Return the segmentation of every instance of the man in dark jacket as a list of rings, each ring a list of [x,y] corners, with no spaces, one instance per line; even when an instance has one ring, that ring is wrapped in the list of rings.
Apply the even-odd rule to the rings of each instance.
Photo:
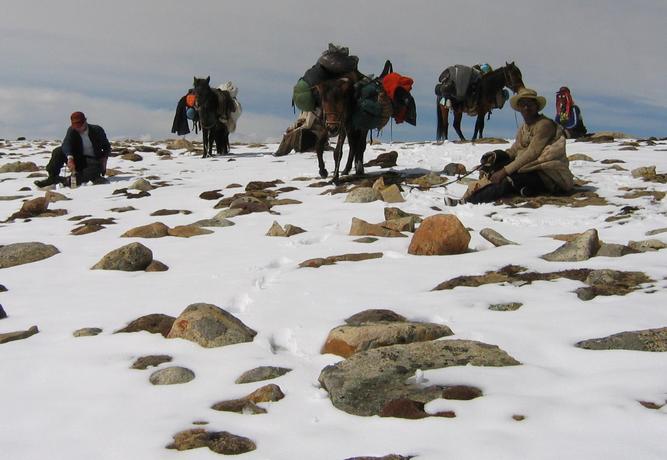
[[[107,182],[104,176],[106,169],[107,161],[111,148],[105,132],[101,126],[88,124],[85,116],[81,111],[71,113],[71,125],[68,129],[61,146],[53,150],[51,158],[46,167],[48,178],[34,183],[40,187],[60,183],[69,186],[71,178],[67,180],[59,175],[61,168],[66,164],[78,184],[91,181],[96,184]]]

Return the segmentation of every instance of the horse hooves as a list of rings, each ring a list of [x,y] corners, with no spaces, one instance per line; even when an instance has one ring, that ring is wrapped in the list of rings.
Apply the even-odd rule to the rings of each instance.
[[[326,178],[328,175],[328,171],[325,169],[320,169],[319,172],[320,177],[322,178]]]

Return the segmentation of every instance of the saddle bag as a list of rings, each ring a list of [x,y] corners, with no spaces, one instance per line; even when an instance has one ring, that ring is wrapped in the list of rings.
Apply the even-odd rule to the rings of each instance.
[[[309,112],[315,110],[315,99],[312,92],[311,87],[307,81],[302,78],[297,83],[294,87],[293,94],[293,104],[300,110],[304,112]]]
[[[386,125],[392,113],[392,108],[391,101],[385,92],[380,82],[376,80],[363,80],[357,84],[356,92],[357,96],[356,107],[352,115],[352,123],[354,128],[367,130],[376,129],[380,129]]]

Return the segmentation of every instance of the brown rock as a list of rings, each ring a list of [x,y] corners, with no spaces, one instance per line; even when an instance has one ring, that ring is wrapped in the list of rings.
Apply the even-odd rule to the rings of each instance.
[[[161,364],[172,361],[172,357],[167,355],[150,355],[137,358],[131,366],[132,369],[146,370],[149,367],[156,367]]]
[[[365,323],[384,322],[400,322],[407,321],[407,319],[401,315],[387,309],[368,309],[353,315],[346,319],[345,323],[349,325],[360,325]]]
[[[133,228],[127,231],[120,236],[123,237],[153,238],[159,238],[164,237],[169,235],[169,227],[164,224],[160,222],[156,222],[150,224]]]
[[[19,212],[24,213],[30,216],[36,216],[43,213],[47,211],[49,202],[45,197],[38,197],[24,202]]]
[[[163,272],[168,270],[169,268],[167,265],[157,260],[153,259],[150,264],[146,267],[145,271],[148,272]]]
[[[176,237],[189,238],[195,236],[204,235],[214,233],[213,231],[196,225],[183,225],[181,226],[177,226],[168,230],[168,235]]]
[[[239,413],[250,414],[254,415],[267,413],[266,409],[261,408],[251,401],[244,398],[222,401],[214,404],[211,409],[219,411]]]
[[[105,228],[104,226],[97,224],[88,224],[74,228],[70,233],[73,235],[77,235],[78,236],[95,232]]]
[[[267,402],[273,402],[278,401],[284,398],[284,394],[278,385],[274,384],[269,384],[264,386],[263,386],[249,394],[245,399],[246,399],[254,403]]]
[[[389,203],[398,203],[406,201],[403,197],[399,188],[396,184],[393,184],[380,191],[381,196],[383,201]]]
[[[150,314],[141,317],[134,320],[125,327],[115,332],[118,333],[129,333],[142,331],[146,331],[150,333],[158,333],[166,338],[173,325],[175,318],[171,316],[162,314]]]
[[[353,236],[368,236],[391,237],[406,237],[402,233],[382,226],[378,224],[371,224],[363,220],[357,218],[353,218],[349,234]]]
[[[425,218],[416,231],[410,243],[408,250],[408,254],[419,255],[441,255],[460,254],[467,251],[470,238],[470,234],[455,215],[447,214],[439,214]]]
[[[442,397],[445,399],[458,400],[471,400],[483,396],[483,393],[481,389],[475,387],[464,385],[458,385],[454,386],[450,386],[443,389]]]
[[[33,335],[38,333],[39,331],[37,326],[31,326],[28,330],[5,333],[0,334],[0,344],[2,344],[14,341],[21,340],[28,338]]]
[[[424,403],[408,399],[400,398],[389,401],[385,404],[380,411],[379,415],[382,417],[392,417],[408,419],[418,419],[425,418],[429,416],[424,410]]]
[[[346,254],[321,258],[309,259],[299,264],[299,267],[318,268],[324,265],[332,265],[338,262],[345,261],[350,261],[355,262],[383,257],[383,253],[379,253],[362,253]]]

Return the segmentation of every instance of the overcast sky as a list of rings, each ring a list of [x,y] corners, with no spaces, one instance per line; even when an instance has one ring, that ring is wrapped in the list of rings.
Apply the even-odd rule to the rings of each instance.
[[[62,138],[73,110],[83,110],[91,122],[103,125],[111,138],[162,139],[173,136],[170,131],[176,103],[190,86],[194,75],[209,76],[216,85],[231,79],[237,86],[244,112],[232,141],[276,141],[294,118],[291,105],[292,86],[331,41],[345,45],[360,58],[360,71],[378,74],[386,58],[393,61],[394,70],[413,77],[419,126],[400,125],[393,128],[393,140],[432,140],[435,136],[435,97],[433,89],[441,70],[450,65],[486,62],[495,68],[514,60],[523,72],[524,82],[549,100],[544,113],[553,117],[555,91],[562,85],[569,86],[590,131],[618,130],[639,136],[667,136],[667,61],[665,57],[667,0],[604,1],[376,0],[241,1],[203,0],[188,2],[169,0],[31,0],[4,1],[0,18],[0,138]],[[508,104],[488,121],[485,135],[514,137],[518,121]],[[473,118],[466,117],[464,133],[471,137]],[[381,139],[390,140],[387,127]]]

